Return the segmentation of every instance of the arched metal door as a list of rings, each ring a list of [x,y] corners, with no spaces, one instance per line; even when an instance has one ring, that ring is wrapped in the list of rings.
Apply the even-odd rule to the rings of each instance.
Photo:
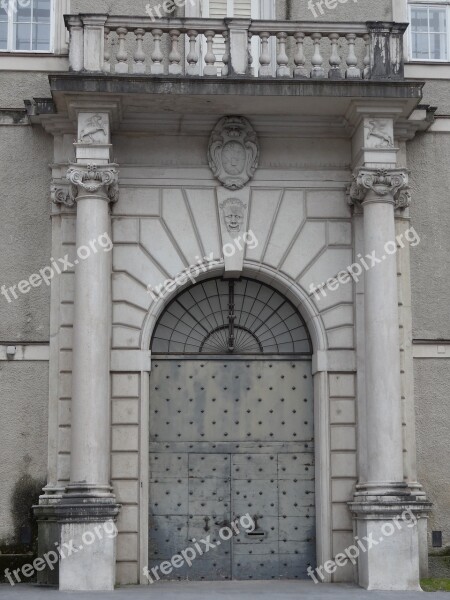
[[[149,569],[156,578],[165,576],[160,565],[207,536],[215,546],[188,564],[170,569],[169,579],[249,579],[306,578],[306,568],[315,563],[315,539],[313,405],[310,340],[304,321],[291,303],[271,287],[249,279],[227,281],[214,279],[196,285],[180,294],[166,309],[156,326],[152,342],[152,369],[150,385],[150,494]],[[219,527],[247,514],[258,524],[254,532],[247,534],[243,528],[228,541],[218,538]]]

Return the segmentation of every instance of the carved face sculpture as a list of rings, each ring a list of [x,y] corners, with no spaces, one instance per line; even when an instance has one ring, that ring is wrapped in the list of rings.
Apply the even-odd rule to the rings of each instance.
[[[236,199],[231,199],[223,203],[222,208],[223,215],[224,221],[228,231],[231,233],[240,233],[244,220],[244,212],[245,206],[240,200]]]

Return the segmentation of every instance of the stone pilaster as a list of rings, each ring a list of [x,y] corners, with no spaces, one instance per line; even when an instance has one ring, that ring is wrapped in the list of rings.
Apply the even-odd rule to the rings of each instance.
[[[420,503],[404,481],[400,376],[400,363],[395,216],[394,211],[406,208],[411,200],[408,185],[408,172],[402,169],[363,168],[357,171],[349,191],[351,201],[363,208],[365,253],[372,263],[365,275],[364,293],[365,309],[365,340],[366,450],[365,481],[360,478],[351,508],[356,520],[357,535],[362,539],[369,537],[375,539],[374,547],[360,555],[358,566],[359,584],[368,589],[405,590],[419,589],[419,558],[417,521],[429,507],[422,497]]]

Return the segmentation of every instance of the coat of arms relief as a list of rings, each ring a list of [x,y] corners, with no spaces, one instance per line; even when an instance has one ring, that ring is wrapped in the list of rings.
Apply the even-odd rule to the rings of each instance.
[[[222,118],[217,124],[211,135],[208,152],[208,159],[209,165],[214,175],[224,187],[230,190],[238,190],[243,188],[253,177],[259,162],[259,146],[256,133],[248,120],[243,117],[232,116]]]

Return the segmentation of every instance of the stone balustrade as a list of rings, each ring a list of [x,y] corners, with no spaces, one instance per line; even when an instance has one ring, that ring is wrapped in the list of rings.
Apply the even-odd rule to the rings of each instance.
[[[300,79],[401,80],[404,76],[403,53],[403,35],[408,25],[388,22],[342,23],[329,23],[232,19],[153,19],[149,17],[131,17],[94,14],[66,15],[66,25],[70,33],[70,67],[72,71],[123,75],[221,77],[230,77]]]

